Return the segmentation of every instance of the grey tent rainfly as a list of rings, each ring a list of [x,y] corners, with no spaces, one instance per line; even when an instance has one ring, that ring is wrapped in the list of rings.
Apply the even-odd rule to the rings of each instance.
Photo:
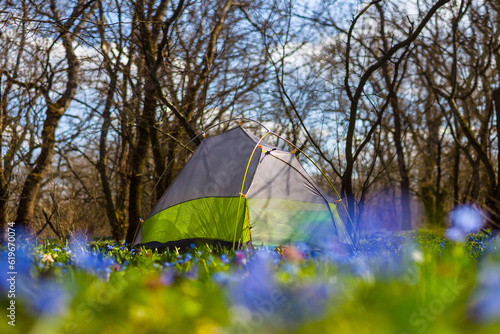
[[[135,245],[140,244],[149,247],[182,246],[203,242],[217,243],[232,247],[251,244],[260,245],[287,245],[291,243],[302,243],[314,248],[320,248],[325,244],[333,241],[348,245],[354,244],[351,237],[338,213],[336,201],[327,195],[313,180],[301,165],[294,154],[274,146],[263,139],[272,132],[268,131],[261,139],[238,126],[221,134],[205,138],[171,185],[156,204],[139,229],[134,241]]]

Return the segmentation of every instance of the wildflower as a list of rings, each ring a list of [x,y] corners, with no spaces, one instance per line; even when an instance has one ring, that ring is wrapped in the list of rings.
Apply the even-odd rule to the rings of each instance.
[[[236,251],[235,254],[235,263],[239,265],[244,264],[246,264],[246,257],[244,252],[240,251]]]
[[[305,322],[312,321],[316,318],[320,318],[324,314],[329,298],[334,293],[334,288],[321,283],[306,283],[301,285],[297,288],[290,290],[284,289],[282,298],[279,302],[283,303],[283,307],[281,309],[279,303],[277,309],[281,312],[280,317],[282,321],[282,326],[286,328],[293,328]]]
[[[53,263],[54,261],[54,260],[51,254],[43,254],[42,258],[41,256],[41,261],[44,262],[49,262]]]
[[[160,276],[160,283],[165,286],[169,286],[172,285],[175,279],[175,272],[172,270],[164,270]]]
[[[261,321],[272,322],[273,326],[290,329],[302,323],[323,315],[332,289],[324,284],[313,282],[295,282],[292,287],[282,286],[276,281],[274,273],[274,252],[259,251],[248,261],[247,272],[243,275],[230,275],[222,273],[213,274],[212,279],[226,285],[233,305],[232,309],[242,311],[234,317],[242,317],[246,314],[258,315]],[[296,274],[299,268],[293,263],[285,263],[284,269],[292,275]]]
[[[87,271],[90,271],[99,273],[104,271],[110,273],[111,269],[106,267],[115,264],[113,260],[104,257],[103,253],[99,253],[95,252],[95,251],[91,253],[87,250],[84,238],[79,237],[75,237],[70,243],[70,247],[74,258],[74,263],[80,268]]]
[[[481,269],[479,273],[479,286],[472,299],[469,311],[473,319],[479,322],[485,322],[500,321],[500,266],[489,264]]]
[[[288,246],[290,247],[284,247],[283,250],[283,255],[285,259],[291,262],[302,262],[305,260],[305,256],[299,249],[292,246]]]
[[[25,290],[25,292],[31,311],[38,315],[60,315],[67,311],[70,296],[64,289],[54,282],[42,281],[33,286],[31,284],[29,290]]]
[[[226,264],[229,264],[230,262],[230,261],[227,256],[226,254],[221,254],[219,258],[221,261],[222,262]]]
[[[226,272],[215,272],[211,277],[214,282],[222,285],[226,285],[228,283],[233,281],[233,276],[229,274]]]
[[[197,266],[193,266],[190,270],[186,272],[186,278],[190,280],[194,280],[198,279],[198,270]]]
[[[412,251],[411,256],[412,258],[415,262],[420,264],[424,262],[424,256],[422,252],[420,250],[416,249]]]
[[[450,212],[449,217],[451,227],[446,230],[445,234],[447,238],[453,241],[458,242],[463,242],[468,234],[477,232],[479,230],[484,226],[484,220],[481,211],[475,207],[468,205],[462,205]]]
[[[264,252],[260,251],[249,262],[247,266],[248,274],[246,277],[240,279],[229,287],[230,294],[234,303],[242,305],[251,311],[257,311],[260,305],[269,299],[273,294],[277,288],[274,276],[272,272],[272,260],[269,254]],[[224,253],[220,256],[223,257]]]
[[[293,276],[296,276],[299,270],[298,266],[294,263],[286,263],[283,267],[283,271],[288,273]]]

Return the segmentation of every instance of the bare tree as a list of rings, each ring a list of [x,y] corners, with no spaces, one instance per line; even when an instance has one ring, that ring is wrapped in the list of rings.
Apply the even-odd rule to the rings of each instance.
[[[484,169],[484,177],[486,184],[485,203],[492,215],[491,224],[496,227],[500,226],[499,214],[498,163],[491,160],[492,155],[491,150],[492,140],[489,134],[489,127],[493,120],[495,125],[494,131],[498,134],[498,118],[492,116],[498,112],[497,98],[495,84],[497,73],[491,71],[491,62],[498,61],[497,56],[499,48],[499,33],[489,15],[499,15],[498,5],[489,3],[479,4],[472,1],[460,1],[460,5],[451,10],[452,18],[449,24],[449,34],[443,42],[442,47],[450,51],[437,53],[424,48],[428,59],[425,63],[419,62],[421,73],[442,107],[445,117],[451,112],[453,120],[448,117],[449,127],[454,126],[455,130],[454,138],[457,146],[465,155],[474,172],[473,190],[471,194],[473,200],[477,200],[479,193],[479,179],[481,175],[477,165],[479,161]],[[476,30],[474,38],[468,37],[471,27]],[[479,7],[483,7],[485,15],[480,13]],[[466,141],[465,145],[461,140],[462,136]],[[464,23],[465,19],[474,24]],[[438,70],[430,68],[437,65]],[[480,105],[476,101],[484,101]],[[499,152],[496,146],[495,151]]]
[[[56,0],[51,0],[49,5],[37,7],[37,12],[48,20],[57,34],[54,39],[61,40],[64,49],[67,66],[67,78],[64,90],[54,101],[52,97],[54,93],[53,88],[53,74],[50,68],[50,63],[45,64],[47,72],[43,74],[48,77],[45,85],[37,83],[36,88],[41,91],[47,106],[44,124],[41,137],[41,150],[36,160],[34,168],[29,172],[22,190],[17,211],[16,223],[20,226],[28,227],[33,218],[36,200],[41,184],[49,169],[54,154],[55,142],[55,134],[60,119],[69,106],[77,91],[80,65],[74,50],[73,43],[96,6],[96,1],[78,1],[67,19],[63,20]]]

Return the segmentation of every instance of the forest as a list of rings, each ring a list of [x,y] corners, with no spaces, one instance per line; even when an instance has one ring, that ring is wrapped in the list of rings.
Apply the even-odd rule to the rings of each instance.
[[[500,1],[493,0],[0,0],[0,303],[3,309],[0,333],[129,333],[258,334],[277,333],[439,334],[500,333]]]
[[[445,227],[448,212],[458,204],[475,203],[487,211],[490,227],[500,227],[500,139],[500,3],[495,0],[344,1],[150,0],[17,0],[0,2],[0,224],[4,230],[11,221],[37,235],[65,239],[77,231],[131,242],[137,227],[185,164],[206,135],[215,135],[239,124],[257,134],[264,130],[246,119],[258,120],[311,156],[337,188],[358,231],[374,229],[405,230],[422,227]],[[323,185],[321,176],[302,154],[296,156]],[[285,143],[275,143],[291,150]]]

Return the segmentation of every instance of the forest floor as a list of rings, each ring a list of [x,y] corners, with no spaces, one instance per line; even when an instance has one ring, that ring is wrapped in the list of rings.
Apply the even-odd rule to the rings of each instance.
[[[0,248],[0,298],[4,314],[0,326],[1,333],[323,333],[487,333],[500,332],[500,240],[481,234],[471,234],[462,242],[453,242],[443,237],[441,232],[422,231],[397,235],[378,233],[362,239],[357,251],[347,251],[335,246],[317,253],[304,247],[264,248],[234,252],[205,246],[191,248],[182,252],[177,249],[162,253],[144,249],[129,249],[110,240],[75,239],[61,244],[54,240],[18,245],[15,254],[9,254],[7,245]],[[15,274],[9,276],[9,259],[15,255]],[[11,315],[14,304],[14,323]]]

